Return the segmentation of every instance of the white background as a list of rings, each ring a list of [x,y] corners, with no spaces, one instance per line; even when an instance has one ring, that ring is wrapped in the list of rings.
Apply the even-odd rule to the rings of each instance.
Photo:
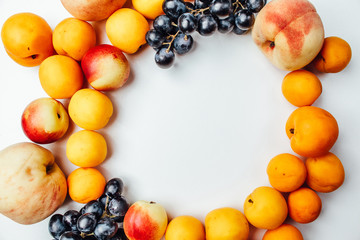
[[[108,126],[99,131],[105,136],[109,146],[108,158],[98,168],[107,178],[120,177],[124,180],[126,187],[125,195],[130,202],[142,199],[156,201],[165,207],[170,217],[188,214],[196,217],[203,221],[206,214],[215,208],[228,206],[243,210],[243,201],[258,186],[269,185],[266,173],[266,167],[270,159],[279,153],[292,152],[284,129],[286,120],[295,107],[289,104],[281,94],[281,82],[287,72],[277,69],[271,65],[253,43],[250,35],[239,36],[232,34],[223,35],[219,33],[209,37],[202,37],[195,33],[196,46],[192,52],[176,59],[174,67],[165,71],[157,67],[154,61],[154,51],[148,47],[129,57],[132,72],[129,83],[121,89],[106,93],[113,101],[115,112]],[[323,204],[322,212],[317,220],[309,224],[295,224],[302,232],[305,240],[360,240],[360,190],[359,111],[360,95],[359,40],[360,4],[359,0],[334,1],[312,0],[324,23],[326,36],[338,36],[349,42],[353,51],[353,59],[345,70],[336,74],[317,74],[323,85],[323,93],[314,105],[324,108],[334,115],[340,125],[340,136],[332,151],[342,160],[346,173],[346,178],[342,187],[333,193],[320,194]],[[28,68],[18,65],[7,56],[1,43],[0,50],[0,150],[17,142],[29,141],[22,132],[20,120],[23,111],[27,104],[38,98],[47,96],[41,87],[38,77],[38,67]],[[61,21],[70,16],[58,0],[49,1],[45,0],[0,0],[0,25],[13,14],[20,12],[30,12],[43,16],[53,29]],[[36,224],[27,226],[18,224],[0,215],[0,240],[26,239],[30,240],[51,239],[47,229],[48,219]],[[80,129],[72,124],[67,135],[61,141],[43,146],[51,150],[66,175],[76,168],[65,157],[65,145],[69,135]],[[105,21],[93,23],[97,31],[99,43],[109,43],[104,31]],[[69,209],[78,209],[82,206],[67,199],[65,203],[57,212],[62,214]],[[252,229],[250,239],[261,239],[263,231]],[[62,101],[66,106],[69,101]]]

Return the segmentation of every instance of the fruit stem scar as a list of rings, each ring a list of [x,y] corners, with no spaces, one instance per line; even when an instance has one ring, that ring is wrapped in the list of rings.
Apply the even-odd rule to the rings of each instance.
[[[59,113],[57,113],[57,114],[58,119],[62,118],[61,117]]]
[[[53,165],[47,165],[46,168],[46,173],[48,173],[53,169]]]
[[[269,46],[272,50],[275,46],[275,45],[274,41],[271,41]]]
[[[250,199],[247,201],[252,204],[254,202],[252,201],[254,200]]]
[[[38,56],[36,55],[31,55],[31,58],[34,59]]]
[[[292,128],[288,131],[292,134],[294,134],[294,128]]]

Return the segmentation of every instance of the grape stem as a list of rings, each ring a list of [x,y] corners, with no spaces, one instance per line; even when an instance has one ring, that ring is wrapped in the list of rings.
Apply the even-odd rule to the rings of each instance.
[[[199,15],[197,14],[202,14],[206,11],[210,9],[210,7],[208,7],[200,9],[191,9],[187,7],[187,9],[189,9],[191,14],[195,16]]]
[[[167,49],[166,50],[167,53],[170,51],[172,44],[177,35],[179,34],[180,30],[179,30],[173,35],[171,35],[167,36],[167,39],[172,38],[170,42],[163,43],[163,45],[169,45]]]
[[[232,4],[235,6],[234,12],[236,12],[238,7],[240,6],[242,9],[246,9],[245,8],[239,0],[235,0],[237,1]]]

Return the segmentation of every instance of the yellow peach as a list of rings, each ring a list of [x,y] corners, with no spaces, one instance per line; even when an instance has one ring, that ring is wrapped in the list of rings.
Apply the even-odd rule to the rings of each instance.
[[[171,220],[166,230],[165,236],[165,240],[205,240],[205,230],[203,225],[199,220],[194,217],[190,216],[180,216]]]
[[[53,34],[53,44],[55,49],[58,54],[68,56],[78,61],[80,61],[84,55],[90,48],[95,46],[96,42],[96,34],[94,29],[90,23],[74,18],[67,18],[59,23],[55,28]]]
[[[8,18],[3,25],[1,32],[1,36],[6,52],[14,61],[23,66],[30,67],[40,65],[43,60],[52,55],[53,55],[54,51],[52,43],[52,30],[46,21],[39,16],[31,13],[18,13]]]
[[[135,9],[145,17],[148,19],[154,19],[158,16],[162,14],[164,14],[162,7],[164,0],[132,0],[132,4]]]

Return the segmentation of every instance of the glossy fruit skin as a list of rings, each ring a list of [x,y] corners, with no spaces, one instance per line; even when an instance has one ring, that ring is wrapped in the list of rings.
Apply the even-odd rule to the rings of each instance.
[[[202,9],[210,6],[210,5],[212,1],[213,0],[195,0],[195,3],[194,1],[196,9]]]
[[[218,22],[218,31],[221,33],[227,33],[232,31],[234,27],[235,23],[235,21],[234,14],[230,14],[229,16],[223,19],[218,19],[217,24]]]
[[[182,33],[179,33],[175,38],[173,43],[174,45],[174,49],[177,54],[181,55],[185,54],[191,50],[193,45],[193,37],[192,39],[191,35],[186,35]]]
[[[247,30],[251,28],[254,24],[255,20],[254,14],[247,9],[242,9],[235,13],[235,23],[237,27],[243,30]]]
[[[205,36],[209,36],[213,34],[216,31],[217,27],[217,23],[213,16],[209,15],[204,15],[200,17],[198,21],[198,27],[197,31],[198,31],[200,35]]]
[[[266,3],[266,1],[262,0],[247,0],[246,2],[246,6],[250,11],[254,13],[258,13],[264,6]]]
[[[55,214],[51,216],[50,221],[49,219],[48,229],[50,233],[55,239],[59,239],[62,234],[69,229],[63,222],[63,215],[59,214]]]
[[[179,18],[181,14],[185,13],[187,11],[186,6],[183,1],[177,0],[165,0],[162,7],[164,12],[168,17],[174,21],[175,21]]]
[[[166,39],[165,35],[164,35],[160,32],[154,29],[152,29],[147,32],[145,37],[146,39],[147,44],[149,44],[149,46],[155,49],[160,47]]]
[[[95,200],[91,200],[90,202],[86,203],[82,209],[81,208],[81,213],[82,215],[86,213],[93,213],[96,217],[98,219],[102,216],[104,209],[105,206],[100,202]]]
[[[154,29],[164,34],[169,34],[174,33],[175,29],[175,25],[174,27],[172,24],[171,18],[166,15],[160,15],[154,19],[153,25]]]
[[[71,229],[71,231],[78,231],[77,228],[77,221],[81,214],[78,211],[74,210],[68,210],[68,211],[64,213],[63,218],[63,222],[65,226],[67,226],[68,229]]]
[[[195,31],[197,28],[198,23],[197,22],[196,17],[192,14],[188,12],[181,15],[178,20],[178,26],[181,32],[185,34],[189,34]]]
[[[155,61],[158,66],[162,68],[167,68],[171,67],[174,61],[175,57],[175,55],[172,49],[167,49],[167,47],[163,47],[158,50],[155,55]]]
[[[119,196],[111,199],[108,203],[107,210],[109,215],[115,218],[115,220],[118,220],[124,217],[129,207],[129,205],[125,198],[120,196]]]
[[[111,198],[115,198],[113,197],[120,196],[123,192],[124,186],[123,181],[119,178],[113,178],[108,181],[105,186],[104,194],[110,197]]]
[[[68,232],[64,232],[60,237],[59,240],[80,240],[82,239],[80,235],[76,233],[70,231],[66,231]]]
[[[97,222],[97,226],[95,228],[94,233],[95,237],[99,240],[105,240],[114,236],[116,233],[118,229],[118,227],[117,223],[108,217],[104,217]]]
[[[210,5],[210,11],[212,15],[215,15],[220,18],[226,18],[232,11],[232,5],[231,0],[213,0],[211,4]]]
[[[81,215],[78,220],[77,223],[77,227],[80,232],[89,234],[93,232],[97,224],[97,218],[95,214],[91,213],[86,213],[82,215]]]

